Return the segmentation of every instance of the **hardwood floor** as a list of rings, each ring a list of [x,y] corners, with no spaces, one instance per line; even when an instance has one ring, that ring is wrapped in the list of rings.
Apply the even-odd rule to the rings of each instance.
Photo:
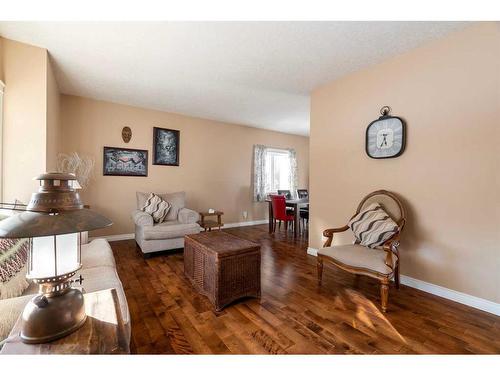
[[[500,317],[490,314],[404,286],[397,290],[391,286],[388,312],[384,314],[380,312],[378,283],[368,278],[354,276],[339,270],[324,267],[322,287],[317,287],[316,270],[316,258],[306,254],[307,242],[303,239],[294,239],[292,234],[277,233],[271,236],[266,225],[226,229],[230,233],[262,244],[262,299],[245,299],[215,314],[208,300],[194,292],[183,273],[183,255],[179,253],[143,259],[132,240],[111,243],[117,263],[118,272],[124,286],[131,314],[133,353],[169,353],[173,354],[210,353],[270,353],[274,354],[327,353],[500,353]]]

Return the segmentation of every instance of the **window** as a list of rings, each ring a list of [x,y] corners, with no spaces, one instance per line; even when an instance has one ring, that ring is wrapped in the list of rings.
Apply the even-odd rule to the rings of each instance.
[[[265,201],[269,193],[275,193],[279,190],[290,190],[293,196],[297,185],[297,166],[295,149],[278,149],[260,145],[254,145],[254,176],[253,180],[254,188],[254,201]]]
[[[279,190],[291,190],[291,165],[289,152],[282,150],[277,150],[269,149],[266,155],[266,179],[267,183],[266,189],[266,193],[275,192]]]

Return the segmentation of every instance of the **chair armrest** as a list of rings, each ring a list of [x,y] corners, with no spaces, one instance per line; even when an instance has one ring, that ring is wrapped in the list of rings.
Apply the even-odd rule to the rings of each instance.
[[[187,209],[188,208],[183,208],[179,210],[178,217],[178,221],[184,224],[191,224],[196,223],[199,219],[199,213],[193,210]]]
[[[153,218],[151,215],[140,210],[134,210],[131,215],[132,218],[135,224],[139,226],[152,226],[154,223]]]
[[[383,245],[383,249],[386,253],[386,255],[385,264],[392,269],[393,267],[393,262],[392,258],[393,254],[399,259],[399,254],[398,250],[400,235],[399,231],[393,237],[386,241]]]
[[[346,225],[344,226],[339,228],[335,228],[327,229],[323,231],[323,236],[326,237],[327,237],[327,241],[324,243],[324,247],[330,247],[333,239],[334,232],[335,233],[343,232],[349,229],[348,225]]]
[[[385,251],[389,253],[393,253],[397,256],[399,256],[398,249],[400,242],[400,233],[398,232],[392,237],[388,240],[382,245],[384,250]]]

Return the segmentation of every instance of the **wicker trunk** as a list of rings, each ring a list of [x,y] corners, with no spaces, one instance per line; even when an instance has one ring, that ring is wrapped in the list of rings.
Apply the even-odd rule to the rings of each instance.
[[[260,297],[261,292],[260,271],[261,258],[260,245],[220,231],[215,231],[185,236],[184,261],[184,269],[185,275],[191,282],[197,291],[207,297],[215,307],[216,312],[222,310],[225,306],[242,297]]]

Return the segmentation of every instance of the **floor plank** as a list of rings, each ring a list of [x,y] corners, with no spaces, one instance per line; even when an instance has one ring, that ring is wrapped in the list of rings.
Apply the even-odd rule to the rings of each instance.
[[[131,350],[136,353],[191,354],[270,354],[383,353],[398,354],[431,353],[500,353],[500,317],[404,286],[399,290],[390,288],[389,311],[385,314],[380,311],[378,283],[373,279],[354,276],[336,269],[326,268],[324,272],[323,285],[318,288],[316,280],[316,258],[306,254],[307,241],[282,231],[273,235],[267,232],[267,225],[225,229],[229,233],[260,243],[262,248],[262,297],[258,299],[246,299],[231,305],[219,313],[214,312],[209,301],[195,292],[183,274],[183,252],[143,259],[133,240],[119,241],[111,243],[130,308],[132,331]]]

